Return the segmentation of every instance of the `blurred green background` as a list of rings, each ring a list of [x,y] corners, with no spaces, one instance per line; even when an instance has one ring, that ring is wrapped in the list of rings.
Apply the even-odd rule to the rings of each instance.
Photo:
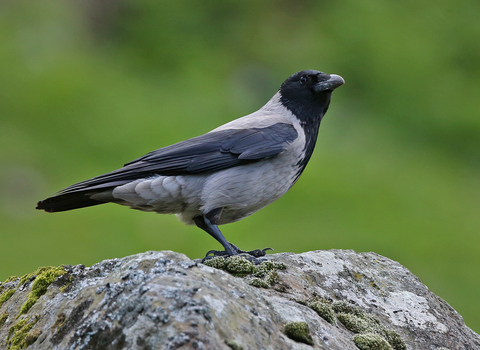
[[[301,179],[285,197],[242,222],[222,227],[227,238],[246,250],[273,246],[277,252],[338,248],[375,252],[400,262],[463,315],[467,325],[480,332],[480,245],[480,107],[480,1],[384,1],[377,0],[353,1],[122,1],[2,1],[0,11],[0,278],[28,273],[43,265],[92,264],[108,258],[120,257],[149,250],[175,249],[195,259],[220,246],[201,230],[180,224],[175,217],[143,213],[112,204],[51,215],[34,210],[36,202],[71,184],[112,170],[154,149],[198,135],[261,107],[288,76],[301,69],[315,69],[342,75],[347,83],[334,93],[331,107],[321,127],[316,150]]]

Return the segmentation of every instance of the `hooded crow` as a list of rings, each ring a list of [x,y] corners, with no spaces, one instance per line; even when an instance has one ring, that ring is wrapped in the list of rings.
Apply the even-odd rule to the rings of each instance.
[[[39,202],[36,208],[50,212],[58,212],[112,202],[140,210],[165,214],[174,214],[186,225],[194,224],[205,231],[223,245],[225,251],[211,251],[206,254],[230,256],[245,253],[225,239],[218,226],[243,219],[278,199],[288,191],[298,179],[311,157],[317,138],[320,123],[329,106],[332,91],[344,83],[343,77],[312,70],[296,72],[283,83],[276,94],[258,111],[225,124],[203,135],[156,150],[126,164],[122,168],[67,187],[53,196]],[[265,249],[248,252],[256,263],[259,257],[265,255]]]

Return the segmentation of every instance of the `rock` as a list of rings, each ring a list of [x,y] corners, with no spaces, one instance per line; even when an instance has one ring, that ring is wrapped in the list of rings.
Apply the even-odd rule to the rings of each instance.
[[[82,265],[39,269],[35,273],[16,278],[12,277],[0,284],[0,349],[76,349],[80,350],[141,349],[341,349],[480,349],[480,337],[465,325],[461,316],[443,300],[435,295],[403,266],[378,254],[338,250],[308,252],[301,254],[286,253],[267,255],[270,262],[256,267],[239,260],[232,261],[214,260],[208,263],[228,272],[193,261],[181,254],[168,251],[148,252],[119,259],[106,260],[88,268]]]

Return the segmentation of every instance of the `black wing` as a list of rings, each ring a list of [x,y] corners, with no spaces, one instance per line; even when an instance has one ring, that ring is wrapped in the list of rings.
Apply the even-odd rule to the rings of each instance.
[[[286,150],[287,145],[295,140],[298,135],[295,129],[291,124],[283,123],[278,123],[264,128],[230,129],[212,132],[153,151],[144,156],[126,164],[122,168],[73,185],[61,191],[51,199],[56,198],[58,203],[59,197],[78,192],[92,194],[142,178],[158,175],[188,175],[212,172],[258,161],[264,159],[274,157]],[[50,198],[39,203],[37,209],[45,209],[47,202]],[[101,204],[90,199],[87,205]]]

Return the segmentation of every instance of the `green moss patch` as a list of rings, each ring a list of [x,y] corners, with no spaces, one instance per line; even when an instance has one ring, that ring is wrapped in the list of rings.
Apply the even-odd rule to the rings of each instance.
[[[362,350],[393,350],[390,344],[381,336],[375,333],[364,333],[360,334],[357,334],[352,338],[357,347]]]
[[[42,332],[38,329],[33,329],[35,330],[31,330],[26,336],[23,342],[26,346],[24,347],[27,347],[32,344],[38,339]]]
[[[52,283],[59,277],[66,273],[65,269],[62,267],[41,267],[32,274],[36,276],[32,285],[31,290],[26,301],[22,306],[20,310],[19,315],[26,313],[33,306],[40,296],[46,293],[47,290],[51,283]],[[19,281],[22,282],[22,280],[25,276]]]
[[[364,312],[358,308],[350,304],[346,301],[338,301],[332,303],[332,307],[335,313],[342,313],[355,315],[360,317],[364,315]]]
[[[347,308],[343,305],[338,305],[337,309],[348,312],[341,312],[336,315],[338,320],[349,330],[357,334],[353,339],[355,343],[360,349],[385,350],[391,349],[400,350],[407,350],[406,345],[397,332],[386,328],[374,316],[363,311],[361,309],[350,306]]]
[[[345,301],[330,302],[322,298],[313,298],[306,301],[300,301],[298,302],[309,307],[328,322],[334,324],[337,319],[340,322],[350,331],[357,334],[352,338],[358,348],[364,350],[387,350],[391,349],[398,350],[406,350],[406,344],[397,332],[384,327],[376,317],[353,305]]]
[[[405,343],[399,334],[395,331],[389,330],[384,327],[383,326],[382,333],[384,337],[393,348],[393,349],[398,350],[406,350],[407,348]]]
[[[0,313],[0,329],[2,328],[8,318],[9,314],[5,312],[4,311],[1,315]]]
[[[228,272],[235,276],[243,277],[255,273],[255,265],[249,261],[245,258],[240,256],[234,256],[226,259],[226,263],[224,269]]]
[[[218,256],[220,257],[214,257],[208,260],[205,260],[203,263],[204,265],[212,267],[217,269],[224,270],[227,260],[225,257]]]
[[[19,288],[28,284],[32,283],[30,291],[25,302],[21,307],[17,316],[17,320],[23,314],[27,313],[30,309],[41,296],[46,293],[49,286],[59,277],[67,273],[63,267],[40,267],[35,272],[19,277],[11,277],[1,285],[4,287],[8,283],[14,285],[8,289],[4,290],[0,296],[0,306],[9,299],[15,292]],[[24,349],[35,342],[41,334],[41,331],[37,329],[32,329],[38,320],[38,316],[18,320],[18,322],[9,328],[9,332],[7,338],[7,349],[11,350]],[[9,314],[3,313],[0,316],[0,327],[2,327],[8,318]]]
[[[271,286],[269,283],[262,279],[257,277],[254,277],[249,280],[249,284],[255,287],[259,288],[263,288],[267,289],[271,287]]]
[[[215,257],[204,262],[205,265],[226,271],[234,276],[241,277],[249,277],[249,284],[256,287],[263,288],[269,288],[279,281],[277,270],[285,270],[286,268],[285,264],[269,261],[265,261],[258,265],[254,264],[244,257],[239,255],[240,256],[235,256],[226,258],[222,257]]]
[[[7,301],[8,301],[15,292],[15,289],[7,289],[1,294],[0,295],[0,307]]]
[[[307,302],[306,305],[307,306],[314,310],[317,314],[328,322],[332,324],[336,323],[335,322],[335,313],[329,302],[323,299],[319,300],[316,300]]]
[[[235,341],[231,340],[225,340],[225,344],[231,348],[229,349],[236,350],[244,350],[244,348],[236,343]]]
[[[344,313],[340,313],[336,315],[338,320],[349,330],[355,333],[360,333],[367,332],[376,328],[377,328],[377,325],[370,322],[370,320],[351,314]]]
[[[38,321],[38,317],[31,317],[33,318],[19,320],[17,323],[9,328],[9,333],[7,337],[7,350],[15,350],[24,349],[35,342],[40,335],[41,331],[37,330],[30,332],[33,327]]]
[[[309,328],[306,322],[290,322],[285,325],[284,330],[285,335],[291,339],[295,341],[304,343],[313,346],[313,340],[310,334]]]
[[[41,295],[45,294],[49,285],[59,277],[66,273],[65,269],[62,267],[40,267],[35,272],[21,276],[22,277],[14,276],[10,277],[4,282],[0,284],[2,292],[0,295],[0,306],[10,299],[17,289],[22,286],[33,281],[32,287],[25,303],[21,307],[18,317],[22,314],[26,313],[35,303]],[[11,283],[16,282],[13,287],[5,288],[6,285]]]

